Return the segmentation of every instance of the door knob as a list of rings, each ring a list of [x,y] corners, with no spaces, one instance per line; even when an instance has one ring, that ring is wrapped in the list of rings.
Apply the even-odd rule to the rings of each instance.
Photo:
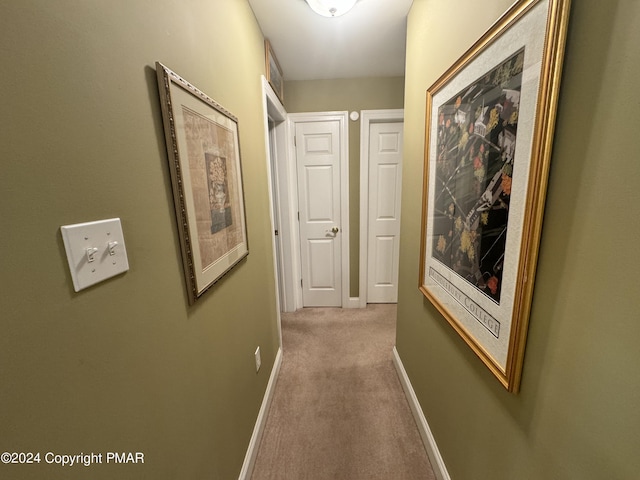
[[[333,234],[334,233],[335,234],[339,232],[339,228],[334,226],[331,230]]]

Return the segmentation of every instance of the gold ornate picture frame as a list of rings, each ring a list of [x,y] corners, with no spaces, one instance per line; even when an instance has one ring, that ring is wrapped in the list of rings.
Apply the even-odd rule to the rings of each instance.
[[[569,0],[521,0],[515,4],[451,67],[427,91],[424,176],[419,289],[509,391],[517,393],[520,383],[542,223],[570,4]]]
[[[162,64],[156,62],[156,67],[177,222],[189,303],[193,304],[205,291],[248,255],[248,246],[237,118],[204,93]]]

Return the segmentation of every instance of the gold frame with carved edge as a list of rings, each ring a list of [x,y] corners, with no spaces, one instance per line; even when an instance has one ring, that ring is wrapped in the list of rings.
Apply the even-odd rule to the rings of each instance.
[[[531,307],[546,193],[570,6],[570,0],[520,0],[513,5],[490,29],[427,90],[425,133],[425,152],[422,208],[419,280],[419,289],[435,307],[508,391],[518,393],[520,386],[529,318]],[[486,65],[490,49],[496,56],[493,67],[506,57],[497,45],[510,31],[515,36],[532,14],[538,16],[537,25],[542,27],[530,34],[534,45],[542,42],[542,60],[532,66],[537,74],[538,89],[530,93],[534,110],[529,112],[529,124],[530,149],[519,157],[517,148],[513,170],[527,168],[528,174],[522,182],[520,210],[508,212],[509,227],[512,227],[512,216],[516,215],[518,227],[514,241],[516,254],[512,255],[510,307],[501,313],[499,302],[496,311],[501,314],[509,332],[495,348],[500,351],[501,360],[497,359],[492,343],[482,339],[490,336],[474,323],[481,323],[480,316],[488,323],[493,318],[468,295],[462,291],[464,280],[432,258],[434,234],[428,232],[433,212],[429,197],[430,175],[435,177],[434,169],[436,153],[432,143],[437,141],[438,123],[434,122],[437,105],[444,105],[442,98],[438,96],[444,89],[481,65]],[[520,140],[520,126],[522,122],[519,118],[517,135]],[[481,315],[471,314],[472,310],[481,311]],[[492,69],[479,70],[487,74]],[[480,74],[474,77],[479,84]],[[443,268],[444,276],[437,268]]]

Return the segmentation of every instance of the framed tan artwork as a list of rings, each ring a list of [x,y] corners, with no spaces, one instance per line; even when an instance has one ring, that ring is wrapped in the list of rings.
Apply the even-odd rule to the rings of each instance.
[[[156,63],[156,67],[177,222],[189,301],[190,305],[226,273],[248,255],[248,247],[238,130],[238,119],[211,98],[161,63]]]

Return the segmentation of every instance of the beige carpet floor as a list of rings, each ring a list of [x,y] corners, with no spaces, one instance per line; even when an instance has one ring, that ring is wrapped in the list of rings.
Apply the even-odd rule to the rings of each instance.
[[[283,342],[283,361],[251,480],[317,480],[330,479],[359,480],[430,480],[435,478],[392,361],[392,350],[395,338],[396,305],[371,305],[364,309],[311,308],[282,316]]]

